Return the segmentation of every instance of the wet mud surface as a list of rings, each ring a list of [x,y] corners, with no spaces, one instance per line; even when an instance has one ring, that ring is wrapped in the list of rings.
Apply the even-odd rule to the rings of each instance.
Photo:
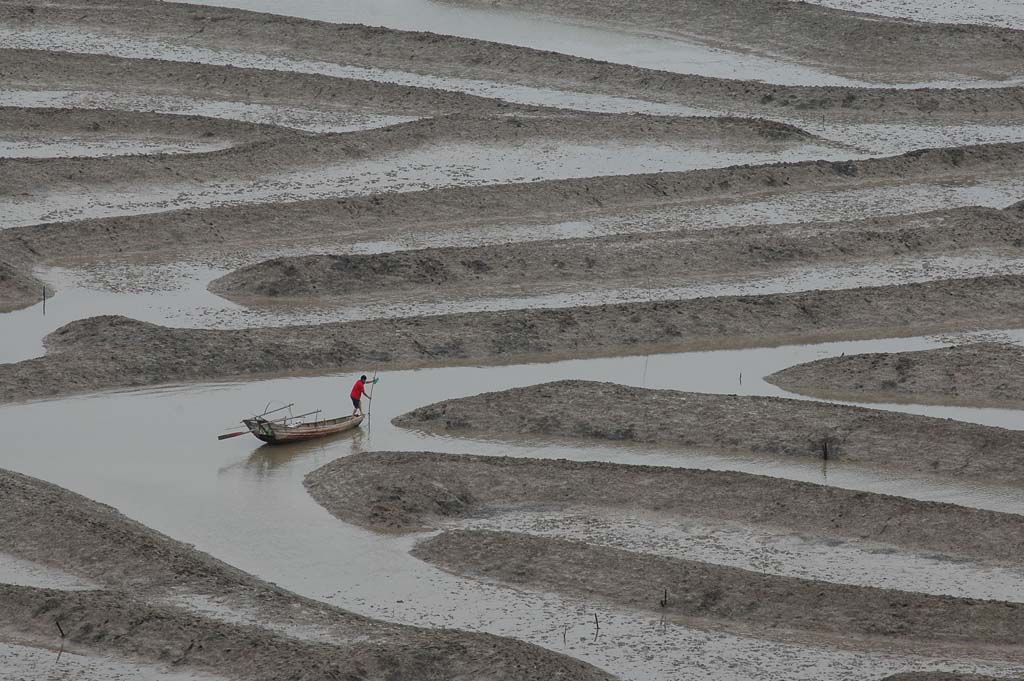
[[[1024,349],[1016,345],[993,343],[976,343],[920,352],[845,356],[790,367],[767,378],[770,382],[793,392],[826,396],[832,399],[856,399],[861,401],[898,402],[908,401],[947,404],[1002,406],[1013,408],[1024,406]]]
[[[683,449],[711,449],[728,453],[838,460],[875,470],[890,469],[981,479],[1021,482],[1024,472],[1018,452],[1024,441],[1020,432],[883,411],[795,400],[659,391],[603,383],[568,381],[481,395],[427,406],[397,418],[396,425],[437,432],[504,438],[537,435],[647,443]],[[917,446],[922,442],[930,443],[926,450]]]
[[[395,674],[416,673],[431,678],[462,678],[465,669],[484,678],[526,678],[604,679],[611,678],[586,664],[497,637],[389,625],[306,599],[259,580],[128,519],[113,509],[39,480],[0,471],[5,503],[0,515],[0,529],[6,551],[98,581],[106,589],[70,591],[0,584],[2,630],[39,643],[54,641],[54,619],[61,621],[68,645],[239,678],[323,678],[331,675],[358,674],[366,678],[390,678]],[[187,605],[198,594],[212,595],[223,605],[221,619],[237,608],[256,609],[263,617],[262,626],[244,626],[197,613]],[[320,632],[320,641],[295,634],[303,629]],[[292,636],[275,632],[286,624],[293,628]],[[487,672],[479,670],[486,659]]]
[[[799,224],[783,226],[685,230],[595,238],[527,242],[466,248],[432,248],[375,254],[325,255],[281,258],[246,267],[211,282],[210,291],[247,304],[266,299],[286,299],[299,304],[337,296],[350,302],[368,296],[407,294],[425,300],[521,295],[625,286],[677,286],[685,280],[720,278],[729,274],[770,271],[789,266],[821,265],[934,253],[983,251],[1012,253],[1024,248],[1024,224],[1009,212],[974,208],[862,221]]]
[[[1021,544],[1020,425],[1008,351],[984,343],[1020,343],[1024,262],[1024,138],[1020,32],[1005,29],[1013,10],[994,0],[984,13],[967,0],[822,0],[818,3],[660,2],[614,8],[602,0],[337,1],[222,0],[236,8],[144,1],[0,3],[0,363],[1,467],[0,534],[0,666],[21,678],[400,678],[841,681],[899,676],[924,681],[1020,677]],[[217,442],[216,430],[275,399],[337,411],[352,376],[382,370],[374,418],[348,436],[269,451],[247,436]],[[855,400],[887,399],[877,410],[793,399],[761,377],[803,363],[789,371],[825,371],[824,388],[905,380]],[[863,368],[857,353],[892,353]],[[881,18],[909,12],[932,23]],[[947,14],[975,25],[937,25]],[[911,349],[929,361],[906,366]]]
[[[483,362],[556,359],[568,356],[607,356],[648,351],[663,352],[764,344],[769,337],[776,344],[817,339],[911,335],[944,331],[1010,327],[1022,317],[1021,277],[1003,276],[832,291],[715,298],[553,309],[482,312],[285,327],[231,330],[175,329],[118,317],[97,317],[71,323],[47,336],[45,357],[0,366],[0,401],[8,402],[116,388],[261,376],[274,373],[336,371],[373,365],[392,368]],[[953,311],[971,310],[953,319]],[[131,349],[145,347],[144,355]]]
[[[342,458],[307,475],[304,483],[312,496],[339,519],[380,531],[413,531],[443,527],[461,521],[534,511],[560,515],[576,511],[603,514],[625,511],[655,513],[677,524],[698,520],[761,527],[778,534],[794,534],[834,542],[864,542],[986,562],[1013,564],[1019,549],[1021,516],[982,511],[949,504],[941,504],[741,473],[559,460],[426,453],[370,452]]]
[[[795,629],[810,639],[823,639],[835,645],[871,648],[873,644],[914,649],[924,642],[945,643],[959,654],[971,653],[1014,659],[1019,656],[1019,641],[1013,630],[1024,613],[1024,605],[987,601],[966,600],[765,575],[737,569],[589,545],[585,543],[499,532],[454,530],[417,544],[414,555],[453,571],[516,585],[532,586],[615,603],[660,614],[667,619],[683,618],[690,623],[751,625],[773,631],[769,636],[785,637]]]
[[[573,19],[646,35],[681,38],[720,49],[745,50],[802,64],[812,64],[827,71],[850,77],[892,83],[962,78],[1013,79],[1019,76],[1018,64],[1024,45],[1022,32],[993,27],[939,25],[847,12],[809,3],[795,3],[785,0],[757,3],[712,0],[662,1],[626,6],[605,0],[448,0],[457,5],[496,7]],[[965,61],[961,48],[982,50],[985,54]],[[820,38],[826,31],[833,38],[825,43]]]

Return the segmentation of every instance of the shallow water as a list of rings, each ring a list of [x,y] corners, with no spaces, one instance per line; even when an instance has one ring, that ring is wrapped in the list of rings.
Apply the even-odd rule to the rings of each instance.
[[[838,76],[822,69],[777,56],[759,55],[744,51],[719,49],[673,37],[655,36],[648,32],[623,30],[593,25],[560,17],[535,13],[503,11],[495,8],[467,8],[426,0],[301,0],[284,5],[274,0],[191,0],[197,3],[294,16],[339,23],[358,23],[404,30],[421,31],[479,39],[563,53],[581,57],[660,70],[725,78],[759,80],[772,83],[799,85],[872,85],[868,82]],[[941,81],[934,86],[962,86],[965,81]]]
[[[746,394],[785,394],[758,378],[788,365],[842,353],[927,349],[944,344],[939,339],[917,338],[729,351],[582,360],[503,367],[467,367],[388,372],[374,390],[373,415],[360,431],[292,447],[266,448],[247,436],[219,442],[214,439],[248,411],[259,412],[272,400],[300,401],[296,408],[345,410],[351,375],[282,379],[233,385],[197,386],[39,402],[0,409],[0,430],[6,434],[0,466],[40,477],[116,507],[133,518],[281,586],[362,613],[401,622],[465,628],[515,636],[560,651],[564,626],[570,627],[564,650],[632,679],[665,679],[696,671],[716,679],[841,679],[911,666],[946,667],[949,663],[837,652],[693,631],[671,625],[660,630],[654,618],[545,594],[513,590],[453,577],[407,555],[412,539],[381,536],[337,521],[311,500],[300,483],[304,474],[336,458],[356,451],[394,449],[443,451],[731,469],[1024,513],[1024,491],[866,471],[835,463],[823,471],[819,462],[716,456],[703,453],[554,443],[503,444],[424,435],[391,427],[390,418],[427,402],[565,378],[582,378],[665,388]],[[1020,411],[897,406],[891,408],[1024,428]],[[581,640],[594,611],[599,609],[603,633],[595,643]]]

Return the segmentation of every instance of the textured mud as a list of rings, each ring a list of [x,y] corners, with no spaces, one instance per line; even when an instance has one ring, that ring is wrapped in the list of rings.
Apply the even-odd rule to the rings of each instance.
[[[834,73],[884,82],[914,82],[955,78],[1010,79],[1020,76],[1020,61],[1024,52],[1024,32],[994,27],[937,24],[855,13],[786,0],[753,3],[746,0],[658,0],[637,4],[624,4],[606,0],[445,0],[458,5],[497,7],[570,18],[650,35],[668,36],[730,50],[743,50],[805,64],[814,64]]]
[[[261,53],[371,68],[393,69],[446,77],[470,78],[678,103],[718,110],[818,116],[823,112],[848,120],[882,120],[897,115],[934,121],[1009,121],[1024,108],[1024,90],[1017,87],[957,90],[930,88],[916,90],[772,85],[753,81],[720,79],[650,70],[515,46],[470,39],[349,24],[335,24],[221,8],[129,0],[83,8],[79,5],[52,4],[44,6],[0,5],[0,21],[17,29],[84,28],[116,37],[121,34],[220,50]],[[934,49],[951,53],[956,72],[964,70],[1014,69],[1020,54],[1016,32],[1001,33],[999,29],[952,29],[933,41],[924,36],[933,29],[924,26],[921,42],[893,57],[897,64],[918,62],[918,54],[935,55]],[[5,71],[24,82],[47,83],[49,70],[40,68],[27,53],[23,58],[5,57]],[[953,45],[976,34],[978,41],[999,44],[990,57],[977,52],[969,53],[980,61],[972,64]],[[881,52],[873,38],[856,50]],[[820,44],[820,31],[806,37],[809,45]],[[184,25],[195,28],[185,36],[177,28]],[[864,39],[850,37],[852,44]],[[930,65],[928,56],[919,60]]]
[[[0,367],[0,402],[164,383],[249,378],[284,372],[319,372],[371,366],[388,367],[434,366],[485,361],[506,362],[553,359],[569,356],[606,356],[639,352],[676,351],[848,338],[869,338],[1013,326],[1024,313],[1023,279],[1014,275],[881,287],[758,296],[744,296],[568,308],[470,313],[289,327],[234,330],[173,329],[119,317],[95,317],[67,324],[45,338],[46,356]]]
[[[343,297],[350,302],[371,293],[403,293],[427,300],[443,295],[445,299],[536,294],[619,286],[677,286],[683,281],[771,271],[779,268],[948,253],[1024,253],[1024,222],[1009,212],[993,209],[971,208],[859,221],[663,232],[580,239],[516,243],[468,248],[433,248],[368,255],[324,255],[280,258],[245,267],[211,283],[210,291],[250,304],[262,298],[286,298],[315,303],[325,297]]]
[[[316,501],[341,520],[379,531],[407,531],[441,527],[455,521],[533,510],[568,512],[578,508],[607,511],[650,511],[682,521],[704,520],[748,525],[830,541],[864,541],[984,562],[1014,563],[1024,545],[1021,516],[741,473],[560,460],[421,453],[373,452],[338,459],[306,475],[305,486]]]
[[[564,381],[447,401],[423,407],[396,418],[395,425],[448,434],[479,435],[509,439],[539,435],[652,444],[658,446],[777,458],[830,459],[874,470],[890,470],[1019,483],[1024,479],[1024,460],[1018,455],[1024,444],[1023,432],[920,416],[808,401],[763,397],[699,394],[581,381]],[[625,410],[622,405],[643,405]]]
[[[259,580],[125,518],[115,510],[38,480],[8,472],[0,472],[0,484],[5,502],[0,510],[0,533],[5,551],[93,579],[104,585],[105,591],[57,591],[0,585],[0,624],[6,635],[57,645],[53,621],[58,618],[67,636],[66,643],[91,652],[110,653],[192,669],[254,679],[347,677],[386,679],[411,675],[426,678],[602,679],[611,678],[589,665],[525,644],[493,636],[386,624],[300,597]],[[211,595],[229,606],[256,608],[263,626],[242,626],[204,617],[162,603],[195,593]],[[320,641],[299,640],[274,633],[273,628],[285,625],[314,628],[320,633]]]
[[[6,312],[28,306],[41,300],[43,284],[25,270],[0,260],[0,313]]]
[[[43,137],[55,134],[71,135],[85,139],[124,135],[149,136],[161,139],[175,138],[197,141],[207,141],[211,139],[226,139],[233,142],[258,140],[270,137],[282,137],[290,132],[277,127],[209,117],[95,109],[68,109],[0,107],[0,135],[7,137],[14,135],[21,137]]]
[[[206,256],[214,251],[271,253],[295,244],[314,244],[318,249],[332,243],[393,239],[407,233],[442,232],[458,228],[503,227],[540,221],[585,219],[597,215],[620,216],[625,225],[651,211],[672,209],[684,211],[714,202],[724,203],[763,199],[800,191],[832,191],[904,186],[916,182],[974,183],[986,179],[1017,179],[1024,159],[1024,144],[1000,144],[908,153],[892,157],[844,162],[818,161],[640,175],[572,179],[387,194],[331,200],[231,206],[0,229],[0,252],[15,254],[29,262],[55,264],[70,262],[173,258]],[[664,219],[666,230],[686,225],[685,214]]]
[[[454,572],[518,586],[527,586],[649,611],[692,626],[755,627],[765,635],[784,638],[794,630],[811,640],[818,639],[839,647],[884,646],[888,649],[910,647],[923,643],[950,645],[958,653],[1017,659],[1021,654],[1018,630],[1024,619],[1024,605],[920,594],[769,575],[693,561],[661,557],[559,539],[479,530],[454,530],[419,543],[413,551],[416,556]]]
[[[132,59],[109,56],[37,50],[0,49],[0,84],[7,88],[32,90],[55,89],[130,92],[141,94],[180,95],[210,99],[309,107],[324,110],[396,115],[425,116],[463,112],[482,113],[520,109],[497,100],[450,91],[312,74],[150,59]]]
[[[291,169],[341,163],[449,144],[468,143],[496,147],[522,145],[529,142],[554,144],[573,142],[599,143],[636,142],[738,152],[779,151],[815,142],[828,144],[796,128],[779,123],[725,118],[673,118],[579,113],[544,117],[515,117],[503,118],[451,115],[365,131],[321,135],[283,132],[278,136],[219,151],[200,154],[96,158],[0,159],[0,195],[21,196],[79,189],[84,184],[90,187],[122,186],[128,189],[148,184],[203,183],[232,179],[255,179]]]
[[[855,355],[825,359],[788,368],[769,376],[766,380],[787,390],[831,399],[888,402],[903,402],[1002,407],[1018,409],[1024,408],[1024,348],[1015,345],[996,343],[978,343],[925,351]]]

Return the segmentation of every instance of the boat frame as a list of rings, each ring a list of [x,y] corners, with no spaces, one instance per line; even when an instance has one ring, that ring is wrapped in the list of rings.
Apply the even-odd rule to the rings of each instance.
[[[347,416],[330,419],[296,423],[289,426],[289,422],[312,414],[320,414],[320,410],[299,416],[268,420],[262,416],[243,419],[243,423],[255,437],[268,444],[284,444],[303,441],[332,435],[356,428],[361,424],[365,416],[361,414],[356,416]]]

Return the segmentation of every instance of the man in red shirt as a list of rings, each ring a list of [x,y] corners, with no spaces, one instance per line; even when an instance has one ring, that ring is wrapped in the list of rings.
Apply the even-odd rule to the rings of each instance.
[[[362,414],[361,405],[361,397],[366,396],[368,402],[371,398],[366,392],[366,383],[367,379],[366,375],[362,375],[355,383],[350,394],[354,408],[353,417]]]

